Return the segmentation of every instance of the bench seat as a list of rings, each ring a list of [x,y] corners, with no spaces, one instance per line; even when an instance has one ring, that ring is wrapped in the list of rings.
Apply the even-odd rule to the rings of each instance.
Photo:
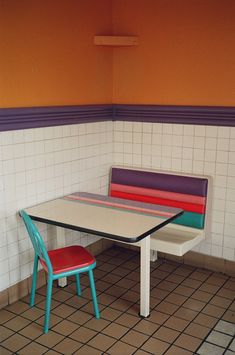
[[[201,231],[194,228],[188,228],[181,226],[181,229],[174,226],[169,225],[156,232],[151,235],[150,244],[151,250],[158,251],[178,256],[182,256],[189,251],[199,243],[205,238],[204,231]]]
[[[171,223],[165,226],[151,235],[150,242],[151,250],[170,254],[178,256],[182,256],[193,248],[202,241],[205,237],[209,238],[209,213],[211,205],[211,180],[209,176],[150,170],[126,167],[114,166],[111,170],[109,193],[110,196],[137,201],[145,202],[167,206],[180,208],[184,210],[184,214]]]

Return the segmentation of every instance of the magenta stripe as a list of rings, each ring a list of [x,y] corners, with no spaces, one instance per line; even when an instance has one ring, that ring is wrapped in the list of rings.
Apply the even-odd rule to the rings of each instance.
[[[156,210],[134,206],[118,203],[114,202],[110,202],[86,197],[83,197],[75,195],[70,195],[63,197],[70,200],[75,200],[89,202],[94,204],[107,206],[112,207],[119,208],[127,210],[131,210],[145,213],[158,216],[172,216],[175,214],[166,211]],[[126,199],[125,202],[127,201]]]
[[[134,186],[126,185],[112,183],[110,184],[111,190],[113,190],[123,192],[136,194],[146,196],[158,197],[171,200],[185,202],[203,205],[207,204],[206,203],[206,198],[201,196],[191,195],[185,194],[166,191],[158,190],[147,188],[138,187]]]

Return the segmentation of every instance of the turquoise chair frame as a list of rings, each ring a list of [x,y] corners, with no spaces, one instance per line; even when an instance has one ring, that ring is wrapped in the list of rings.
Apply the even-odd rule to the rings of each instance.
[[[48,333],[49,328],[50,318],[51,301],[53,281],[61,278],[70,276],[75,274],[76,282],[76,287],[77,295],[81,297],[80,273],[88,272],[91,290],[95,318],[99,319],[100,317],[99,310],[96,293],[94,278],[93,274],[93,270],[96,266],[96,261],[89,266],[77,268],[69,271],[56,274],[53,273],[53,269],[46,247],[44,242],[38,230],[27,213],[21,209],[20,214],[23,220],[34,248],[35,253],[32,279],[32,283],[30,299],[30,306],[33,307],[35,303],[35,295],[36,291],[37,277],[38,263],[39,259],[43,260],[46,265],[48,277],[47,282],[47,289],[45,313],[44,326],[44,333]]]

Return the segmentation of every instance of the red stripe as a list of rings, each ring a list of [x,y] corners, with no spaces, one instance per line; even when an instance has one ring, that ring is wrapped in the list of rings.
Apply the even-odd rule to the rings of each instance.
[[[110,192],[110,196],[115,197],[132,200],[137,201],[162,205],[167,206],[180,208],[186,211],[190,212],[194,212],[202,214],[206,213],[205,212],[205,206],[196,204],[183,202],[181,201],[177,201],[160,198],[135,194],[133,194],[112,190]]]
[[[182,201],[188,203],[192,203],[201,205],[205,205],[206,199],[206,197],[187,194],[178,193],[169,191],[146,188],[135,186],[125,185],[121,184],[111,183],[110,185],[110,189],[113,190],[133,194],[148,196],[156,197],[166,199],[178,201]]]

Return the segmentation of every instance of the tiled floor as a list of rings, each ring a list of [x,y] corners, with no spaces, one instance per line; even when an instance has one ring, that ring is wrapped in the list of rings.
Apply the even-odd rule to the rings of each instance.
[[[151,314],[149,318],[142,319],[138,316],[139,308],[139,254],[130,250],[118,248],[112,248],[97,257],[97,268],[95,272],[96,285],[101,314],[101,320],[94,319],[87,276],[82,277],[83,292],[80,298],[75,295],[75,284],[73,279],[69,280],[69,284],[64,290],[54,286],[51,319],[51,329],[47,335],[42,333],[46,287],[40,288],[37,293],[36,306],[30,309],[28,305],[28,297],[0,311],[0,354],[99,354],[134,354],[138,355],[151,354],[203,354],[207,355],[212,354],[235,354],[235,278],[230,278],[224,275],[172,262],[161,260],[151,264]]]

